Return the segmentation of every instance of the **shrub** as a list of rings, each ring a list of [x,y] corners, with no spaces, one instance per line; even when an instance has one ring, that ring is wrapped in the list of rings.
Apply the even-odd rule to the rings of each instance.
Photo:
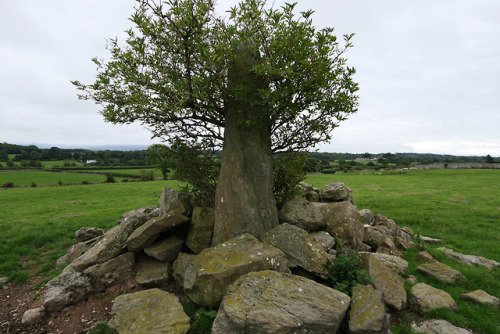
[[[90,183],[86,180],[85,180],[81,182],[83,183],[82,184],[86,185]]]
[[[140,177],[141,181],[153,181],[154,179],[154,172],[152,171],[141,170],[141,175]]]
[[[337,239],[337,257],[334,263],[329,268],[331,282],[333,288],[351,296],[353,287],[358,284],[366,284],[371,283],[371,278],[366,271],[360,268],[357,252],[348,249],[344,249],[341,241]]]
[[[289,152],[278,155],[275,159],[273,174],[273,191],[277,204],[278,208],[281,208],[284,203],[299,193],[297,186],[299,183],[305,179],[305,174],[304,167],[309,157],[306,153],[298,152]]]
[[[37,187],[37,184],[34,182],[32,182],[31,185],[31,187]]]
[[[106,173],[108,174],[105,174],[106,178],[106,183],[115,183],[116,181],[114,175],[110,173]]]
[[[58,185],[61,186],[63,185],[63,182],[62,181],[58,181]]]
[[[2,188],[12,188],[14,187],[14,183],[10,181],[2,185]]]

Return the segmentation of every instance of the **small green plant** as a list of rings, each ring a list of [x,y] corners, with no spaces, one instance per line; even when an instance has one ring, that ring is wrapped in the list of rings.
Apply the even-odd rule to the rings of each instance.
[[[14,183],[9,181],[9,182],[4,183],[2,186],[2,188],[12,188],[14,187]]]
[[[360,268],[357,252],[344,248],[341,241],[337,239],[337,257],[334,263],[329,268],[331,283],[332,281],[332,287],[337,290],[351,296],[353,287],[358,284],[367,284],[371,283],[371,278],[365,270]]]
[[[62,181],[58,181],[58,185],[61,186],[63,185],[63,182]]]
[[[154,173],[153,171],[149,171],[141,170],[141,177],[140,175],[141,181],[153,181],[154,179]]]
[[[32,182],[31,185],[31,187],[35,188],[36,186],[37,188],[37,184],[34,182]]]
[[[95,326],[88,334],[112,334],[115,332],[108,327],[106,322],[98,322]]]
[[[210,308],[201,307],[196,310],[197,306],[188,300],[182,300],[181,303],[183,307],[185,313],[190,317],[191,321],[191,328],[188,334],[210,334],[212,327],[214,321],[217,315],[217,310]]]
[[[114,175],[110,173],[107,173],[106,176],[106,183],[115,183],[116,181]]]

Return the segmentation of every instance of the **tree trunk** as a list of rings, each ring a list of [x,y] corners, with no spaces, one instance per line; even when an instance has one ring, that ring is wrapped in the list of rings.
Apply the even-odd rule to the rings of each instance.
[[[229,66],[228,81],[229,98],[226,110],[224,141],[221,169],[216,190],[215,203],[215,224],[212,245],[216,245],[242,233],[249,233],[257,237],[278,225],[278,217],[276,204],[272,193],[273,173],[273,160],[271,148],[271,127],[269,115],[262,103],[258,93],[258,89],[267,89],[267,83],[251,71],[252,66],[257,63],[258,59],[252,51],[252,43],[241,43],[235,50],[234,58]]]

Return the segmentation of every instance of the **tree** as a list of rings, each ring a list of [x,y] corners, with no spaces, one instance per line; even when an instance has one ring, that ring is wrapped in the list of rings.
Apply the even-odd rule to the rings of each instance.
[[[273,152],[305,149],[331,139],[331,131],[351,113],[357,111],[357,83],[353,82],[354,68],[347,66],[344,54],[351,45],[352,35],[345,35],[343,46],[339,44],[332,28],[317,29],[313,26],[311,17],[313,11],[302,12],[298,18],[294,13],[295,4],[287,4],[280,9],[267,8],[264,0],[245,0],[231,9],[227,21],[214,15],[214,0],[166,0],[162,2],[142,0],[131,18],[136,27],[129,30],[126,44],[121,46],[116,39],[110,40],[111,61],[93,59],[98,68],[96,82],[88,85],[73,81],[82,92],[80,98],[93,100],[102,106],[101,113],[108,122],[116,123],[140,122],[148,126],[155,137],[160,137],[168,143],[175,139],[199,145],[207,149],[223,148],[221,168],[215,199],[216,225],[214,232],[214,244],[244,232],[258,235],[278,224],[277,211],[272,191]]]
[[[155,165],[162,173],[164,181],[166,180],[172,163],[168,156],[169,149],[167,146],[160,144],[154,144],[149,146],[146,152],[147,156],[147,163],[151,165]]]
[[[486,163],[494,163],[494,158],[490,155],[488,154],[486,157]]]

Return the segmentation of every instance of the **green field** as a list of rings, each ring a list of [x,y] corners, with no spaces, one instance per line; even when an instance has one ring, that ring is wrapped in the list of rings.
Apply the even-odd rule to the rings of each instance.
[[[36,184],[37,186],[50,185],[58,185],[60,181],[63,184],[80,184],[85,181],[89,183],[98,183],[106,181],[106,177],[102,175],[87,174],[79,173],[71,173],[40,171],[33,170],[31,171],[0,171],[0,186],[8,182],[12,182],[16,186],[32,186],[32,184]]]
[[[480,255],[500,262],[500,170],[426,170],[422,171],[389,172],[357,174],[310,175],[306,181],[317,187],[333,182],[343,182],[353,190],[354,201],[359,210],[366,208],[395,220],[401,227],[408,226],[420,234],[445,240],[445,246],[461,253]],[[22,281],[33,275],[50,276],[56,273],[53,269],[56,259],[63,255],[71,244],[75,243],[74,232],[84,226],[95,226],[107,229],[114,226],[124,212],[143,206],[156,206],[163,186],[177,186],[176,181],[153,181],[56,187],[18,188],[0,189],[0,232],[4,239],[0,246],[0,276],[6,276],[15,281]],[[449,292],[458,304],[459,312],[435,312],[422,315],[427,318],[444,318],[460,326],[474,329],[478,333],[500,333],[500,309],[492,307],[472,305],[459,298],[462,293],[481,289],[500,298],[500,269],[490,271],[484,268],[470,267],[449,260],[432,246],[427,249],[442,262],[460,270],[468,279],[448,287],[418,273],[415,268],[420,264],[416,259],[418,249],[406,252],[405,257],[410,263],[408,273],[417,276],[419,282],[424,282]],[[407,333],[411,314],[405,311],[399,314],[397,323],[401,325],[393,328],[393,333]],[[42,185],[41,179],[31,180],[32,172],[23,172],[26,179],[24,184],[30,185],[32,181]],[[22,174],[18,181],[21,185]]]

